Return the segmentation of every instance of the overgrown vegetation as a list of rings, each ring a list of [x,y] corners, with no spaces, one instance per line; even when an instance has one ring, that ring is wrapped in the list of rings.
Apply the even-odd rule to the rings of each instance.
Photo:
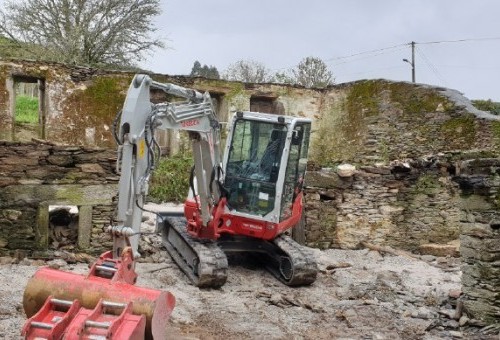
[[[493,114],[498,115],[500,115],[500,102],[494,102],[490,99],[486,100],[473,100],[471,101],[474,106],[478,109],[484,111],[488,111]]]
[[[442,105],[444,110],[448,109],[451,104],[449,102],[446,98],[435,91],[423,88],[419,88],[412,85],[401,83],[393,83],[388,85],[391,92],[391,99],[393,102],[397,102],[401,104],[405,112],[414,114],[419,113],[432,112],[436,111],[439,105]]]
[[[453,144],[460,145],[465,148],[470,147],[474,142],[477,133],[476,129],[475,120],[472,114],[467,116],[457,117],[448,120],[441,125],[441,132],[449,141],[453,141]]]
[[[189,180],[191,169],[193,162],[192,158],[184,155],[176,155],[169,158],[161,158],[157,168],[154,172],[150,184],[150,191],[149,196],[150,200],[157,203],[166,202],[174,202],[178,203],[182,202],[186,199],[189,187]]]
[[[38,124],[38,98],[22,95],[16,96],[15,115],[15,122],[19,123]]]
[[[311,156],[311,160],[320,167],[331,167],[348,160],[352,161],[361,146],[362,139],[366,130],[366,125],[365,118],[378,115],[379,111],[380,93],[383,89],[383,84],[379,81],[361,81],[353,84],[347,96],[343,105],[333,105],[329,108],[328,113],[321,118],[321,124],[316,133],[315,143],[313,147],[314,152]]]
[[[433,194],[437,191],[438,191],[441,186],[438,180],[435,175],[428,174],[424,173],[424,174],[420,176],[417,180],[417,181],[413,187],[413,192],[416,194]]]

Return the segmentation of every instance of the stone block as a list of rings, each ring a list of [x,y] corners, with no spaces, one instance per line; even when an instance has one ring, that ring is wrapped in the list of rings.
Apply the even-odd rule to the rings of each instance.
[[[461,226],[461,234],[480,238],[491,237],[493,236],[493,230],[489,224],[481,223],[462,223]]]
[[[81,168],[82,172],[87,173],[91,173],[104,174],[105,172],[103,168],[98,164],[94,163],[86,163],[84,164],[80,164],[76,166],[80,168]]]
[[[380,214],[385,215],[391,215],[401,213],[404,209],[405,208],[398,206],[384,205],[379,207]]]
[[[346,188],[352,186],[352,182],[350,178],[344,179],[340,178],[337,174],[333,172],[319,171],[310,171],[306,173],[305,182],[306,187],[315,187],[325,189],[342,188]]]
[[[337,167],[337,175],[344,178],[353,176],[356,170],[356,168],[354,165],[348,164],[342,164]]]
[[[90,247],[90,243],[92,230],[92,205],[84,205],[79,207],[78,232],[78,248],[85,249]]]
[[[419,246],[419,250],[420,254],[425,255],[431,255],[439,257],[444,257],[448,256],[455,257],[459,257],[460,255],[459,249],[460,245],[458,243],[450,244],[444,244],[426,243],[428,244],[423,244]]]
[[[464,234],[462,234],[460,240],[461,238],[461,243],[463,247],[467,247],[476,250],[477,252],[500,253],[500,237],[495,239],[496,238],[487,238],[483,239]]]
[[[488,323],[492,323],[499,322],[500,318],[498,315],[500,315],[500,307],[487,302],[481,300],[477,301],[471,300],[464,300],[464,307],[473,318],[483,320]]]
[[[31,158],[15,156],[10,156],[2,159],[2,163],[5,165],[11,165],[23,167],[21,166],[27,166],[38,165],[39,161],[38,162],[38,158]]]
[[[74,163],[73,157],[70,155],[60,155],[54,154],[56,155],[51,155],[47,157],[47,162],[50,164],[59,166],[63,166],[63,167],[71,165]]]

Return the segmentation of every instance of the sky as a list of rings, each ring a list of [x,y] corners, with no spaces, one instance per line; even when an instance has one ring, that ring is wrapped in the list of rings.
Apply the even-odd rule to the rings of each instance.
[[[142,67],[155,72],[173,75],[188,75],[195,61],[214,66],[221,72],[239,60],[253,60],[262,63],[273,73],[293,68],[304,58],[310,56],[321,58],[333,73],[336,84],[363,79],[383,79],[411,81],[411,64],[402,60],[412,61],[411,42],[416,42],[415,55],[416,82],[452,88],[458,90],[471,99],[491,99],[500,103],[500,0],[492,0],[263,0],[161,0],[163,14],[156,21],[158,32],[169,48],[156,51],[141,63]]]

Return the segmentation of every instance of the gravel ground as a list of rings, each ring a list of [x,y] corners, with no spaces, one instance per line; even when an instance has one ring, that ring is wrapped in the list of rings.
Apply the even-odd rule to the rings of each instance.
[[[146,257],[136,265],[139,276],[138,285],[171,291],[177,299],[176,306],[169,322],[169,334],[172,339],[456,339],[460,338],[499,339],[498,334],[479,334],[479,328],[469,328],[467,316],[456,321],[453,316],[460,288],[460,264],[458,259],[427,256],[419,259],[389,255],[367,250],[314,250],[320,270],[317,281],[309,287],[290,288],[281,284],[268,273],[250,260],[240,257],[231,259],[227,283],[220,289],[198,289],[192,285],[161,248],[159,236],[154,235],[143,236],[141,248]],[[19,261],[12,258],[0,258],[0,339],[20,339],[20,330],[25,320],[22,304],[22,295],[27,281],[43,262],[26,259]],[[62,270],[86,273],[88,264],[69,264],[61,260],[53,260],[49,265],[58,266]],[[143,225],[145,229],[152,228],[152,218]]]

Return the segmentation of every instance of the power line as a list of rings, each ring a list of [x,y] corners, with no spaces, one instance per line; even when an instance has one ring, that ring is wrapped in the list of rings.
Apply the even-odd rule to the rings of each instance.
[[[332,63],[333,66],[336,66],[361,60],[375,57],[379,56],[383,54],[397,52],[402,50],[408,46],[412,43],[403,43],[371,50],[363,51],[342,56],[336,57],[332,57],[324,60],[325,63]],[[445,40],[421,42],[415,42],[414,45],[427,45],[434,44],[455,43],[472,42],[489,41],[500,40],[500,37],[485,37],[481,38],[470,38],[451,40]],[[280,71],[290,69],[298,65],[298,63],[292,66],[279,68],[272,70],[275,71]],[[437,68],[429,65],[433,65],[427,58],[428,67],[434,72],[438,74]],[[359,56],[363,56],[365,57],[348,60]],[[420,50],[420,53],[424,59],[426,58]],[[339,61],[343,60],[342,62],[334,63],[335,61]],[[444,82],[444,80],[441,76],[437,76],[440,77]]]
[[[500,37],[486,37],[484,38],[471,38],[452,40],[430,41],[426,42],[417,42],[416,44],[424,45],[425,44],[432,44],[451,43],[471,42],[485,41],[500,40]]]
[[[402,50],[408,44],[400,44],[392,46],[359,52],[348,55],[337,57],[332,57],[324,60],[325,63],[328,63],[339,60],[347,59],[367,54],[374,54],[374,55],[363,57],[365,58],[360,58],[350,61],[346,61],[335,64],[332,64],[335,66],[347,63],[378,56],[383,54],[388,53],[389,50],[399,48],[399,49],[389,52],[396,52]],[[298,65],[296,64],[292,66],[279,68],[273,71],[279,71],[283,70],[290,69]]]
[[[400,44],[392,46],[377,49],[366,51],[356,53],[349,55],[338,57],[333,57],[325,60],[325,62],[330,61],[345,59],[346,59],[357,56],[366,54],[379,52],[388,50],[400,47],[406,46],[408,44]]]
[[[387,51],[385,51],[375,54],[362,57],[351,60],[347,60],[337,63],[333,63],[332,66],[336,66],[349,63],[354,62],[361,60],[367,59],[375,57],[388,53],[392,53],[404,50],[407,48],[404,45],[398,49],[393,50],[389,52]],[[329,63],[329,61],[325,61],[325,63]]]
[[[426,64],[426,65],[437,78],[440,81],[446,85],[448,85],[447,81],[444,78],[438,70],[434,65],[427,57],[420,48],[416,47],[416,50],[417,52],[424,61]]]
[[[445,68],[457,68],[468,69],[475,70],[473,69],[486,70],[496,70],[500,69],[500,66],[480,66],[462,65],[444,65],[438,64],[440,65],[435,65],[437,66]]]

